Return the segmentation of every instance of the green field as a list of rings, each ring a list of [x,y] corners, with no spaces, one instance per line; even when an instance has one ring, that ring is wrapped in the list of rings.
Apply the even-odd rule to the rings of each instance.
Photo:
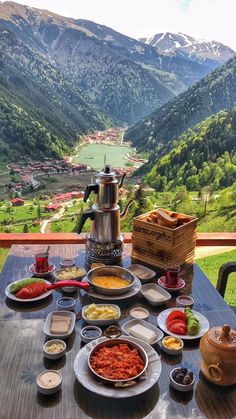
[[[197,263],[207,276],[210,280],[214,286],[216,286],[218,277],[218,272],[221,265],[232,261],[236,262],[236,250],[222,254],[218,254],[214,256],[211,256],[197,260]],[[236,273],[232,273],[229,277],[228,281],[225,295],[225,299],[228,304],[232,306],[236,306]]]
[[[81,148],[78,156],[73,160],[77,163],[82,163],[87,164],[93,168],[98,170],[102,168],[104,164],[104,156],[106,156],[106,163],[111,165],[113,167],[125,167],[125,163],[124,156],[128,153],[132,153],[132,148],[125,146],[112,145],[98,144],[90,144]]]

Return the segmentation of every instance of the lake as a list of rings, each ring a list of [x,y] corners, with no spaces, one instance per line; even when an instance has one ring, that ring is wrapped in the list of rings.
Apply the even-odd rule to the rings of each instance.
[[[79,151],[79,155],[72,160],[76,163],[82,163],[87,164],[96,170],[101,169],[104,165],[104,157],[106,154],[106,164],[110,164],[114,168],[125,167],[125,161],[124,156],[133,151],[131,147],[127,146],[112,145],[100,144],[89,144],[82,147]]]

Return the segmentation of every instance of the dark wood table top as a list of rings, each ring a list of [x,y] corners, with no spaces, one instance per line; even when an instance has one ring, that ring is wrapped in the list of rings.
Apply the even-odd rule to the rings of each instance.
[[[157,344],[153,347],[161,355],[162,371],[159,380],[151,389],[141,395],[126,399],[112,399],[96,395],[82,387],[76,379],[73,369],[74,359],[81,347],[79,333],[84,321],[78,318],[74,332],[67,341],[67,348],[66,356],[56,361],[47,360],[43,356],[42,348],[45,341],[43,330],[44,321],[48,313],[56,309],[56,301],[62,294],[55,291],[50,297],[38,303],[18,304],[6,298],[4,292],[7,285],[12,281],[29,276],[28,267],[34,260],[33,254],[46,249],[41,245],[19,245],[12,247],[0,277],[0,325],[1,329],[0,350],[0,419],[44,419],[121,418],[196,418],[228,419],[236,417],[236,386],[224,388],[209,383],[200,372],[199,339],[186,343],[182,356],[171,357],[163,353]],[[197,265],[185,272],[183,276],[186,281],[186,288],[180,292],[192,295],[195,301],[194,309],[202,313],[209,321],[211,327],[227,323],[235,327],[236,317]],[[38,394],[35,381],[38,374],[45,369],[59,369],[63,376],[62,390],[51,397]],[[180,393],[169,386],[169,375],[172,368],[182,365],[194,371],[196,379],[194,390],[188,393]],[[84,245],[52,245],[49,259],[59,267],[60,257],[67,258],[75,257],[78,264],[84,264]],[[155,308],[145,302],[141,295],[117,303],[122,310],[121,324],[130,319],[129,314],[130,308],[139,305],[147,307],[151,313],[149,320],[152,324],[157,325],[156,315],[167,307]],[[75,312],[80,313],[82,305],[99,301],[81,292],[73,296],[77,297]],[[130,248],[127,244],[124,254],[123,265],[127,267],[130,263],[129,252]],[[175,295],[166,306],[175,307]]]

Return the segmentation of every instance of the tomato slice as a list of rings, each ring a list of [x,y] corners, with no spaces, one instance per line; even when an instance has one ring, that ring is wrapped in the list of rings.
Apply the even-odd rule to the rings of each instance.
[[[179,310],[175,310],[173,311],[169,314],[167,318],[167,322],[168,322],[175,319],[181,319],[186,321],[187,319],[187,317],[185,313]]]
[[[177,334],[182,335],[186,335],[187,331],[187,325],[183,326],[183,323],[179,323],[177,322],[173,324],[169,329],[171,332]]]
[[[172,320],[168,322],[167,323],[167,328],[169,329],[173,324],[177,323],[181,323],[183,326],[184,328],[187,324],[187,322],[181,319],[176,319]]]

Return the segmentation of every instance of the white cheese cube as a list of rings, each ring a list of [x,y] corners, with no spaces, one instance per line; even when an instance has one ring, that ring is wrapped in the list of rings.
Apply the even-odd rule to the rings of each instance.
[[[156,336],[155,332],[148,328],[142,325],[138,324],[134,325],[135,326],[130,327],[129,332],[132,336],[136,337],[150,344],[151,343],[155,340]]]
[[[166,298],[163,294],[159,292],[154,289],[150,289],[148,290],[143,292],[144,295],[148,298],[155,302],[157,302],[164,301]]]

